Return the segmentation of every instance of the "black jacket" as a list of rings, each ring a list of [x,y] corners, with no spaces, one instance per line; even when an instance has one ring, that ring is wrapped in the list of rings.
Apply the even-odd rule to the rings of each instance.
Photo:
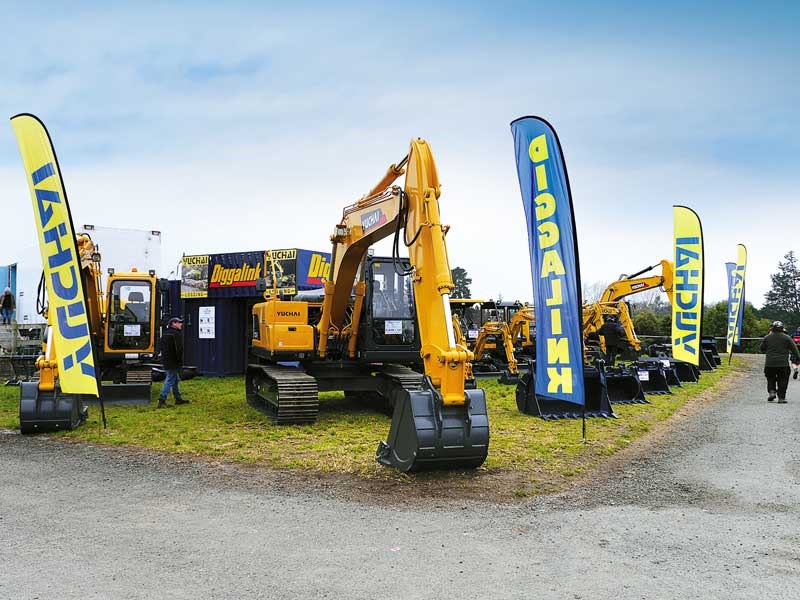
[[[163,333],[160,341],[161,357],[161,363],[165,369],[176,369],[182,366],[183,362],[183,340],[182,331],[172,327],[168,327]]]
[[[0,303],[0,307],[14,309],[15,307],[15,300],[13,294],[9,293],[10,294],[0,293],[1,298]]]
[[[788,367],[788,358],[790,354],[796,359],[800,356],[798,349],[791,337],[782,332],[772,332],[763,339],[760,348],[766,354],[765,363],[765,367]]]
[[[621,340],[625,340],[627,339],[624,328],[619,323],[611,321],[606,321],[599,329],[598,333],[603,336],[606,346],[617,346],[621,345]]]

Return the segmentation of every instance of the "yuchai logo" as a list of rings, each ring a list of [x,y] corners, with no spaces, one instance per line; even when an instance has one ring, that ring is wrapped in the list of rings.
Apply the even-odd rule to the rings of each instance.
[[[278,316],[283,317],[300,317],[301,315],[300,311],[277,311]]]
[[[261,263],[251,267],[246,261],[241,267],[230,268],[226,268],[219,264],[214,265],[209,285],[211,287],[237,287],[254,286],[257,278],[261,276]]]
[[[383,224],[387,222],[387,218],[381,209],[376,209],[361,216],[361,222],[364,232],[372,228]]]

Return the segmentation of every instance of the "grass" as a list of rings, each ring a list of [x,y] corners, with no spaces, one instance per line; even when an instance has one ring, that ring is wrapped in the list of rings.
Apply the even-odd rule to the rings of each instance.
[[[388,433],[390,418],[345,400],[342,393],[322,393],[318,423],[302,426],[276,426],[262,413],[245,403],[243,377],[227,378],[198,378],[181,383],[184,395],[192,400],[191,405],[155,410],[155,403],[161,384],[153,385],[153,403],[144,407],[106,406],[108,429],[102,430],[99,425],[99,409],[92,406],[88,423],[73,431],[57,433],[53,436],[115,446],[133,446],[171,453],[186,453],[245,463],[264,464],[275,468],[352,474],[363,479],[390,479],[409,482],[409,477],[377,465],[374,458],[377,445]],[[521,414],[515,404],[515,387],[484,380],[479,385],[486,391],[490,412],[491,443],[488,459],[477,475],[511,473],[517,474],[514,495],[523,496],[554,488],[579,475],[646,433],[657,423],[669,417],[690,398],[714,385],[737,369],[738,359],[730,366],[724,365],[712,372],[704,372],[699,384],[686,384],[672,395],[650,396],[651,404],[614,405],[618,419],[592,419],[587,421],[587,444],[581,443],[581,420],[547,421]],[[0,428],[18,429],[18,387],[0,387]],[[457,480],[462,474],[440,475]]]

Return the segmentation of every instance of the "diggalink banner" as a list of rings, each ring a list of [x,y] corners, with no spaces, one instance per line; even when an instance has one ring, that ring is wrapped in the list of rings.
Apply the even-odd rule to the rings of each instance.
[[[745,300],[744,295],[746,266],[747,260],[747,251],[745,245],[739,244],[737,248],[737,263],[725,263],[728,269],[729,293],[726,344],[726,353],[730,354],[735,346],[739,346],[740,342]]]
[[[699,366],[701,342],[704,277],[704,260],[702,227],[698,216],[692,209],[682,206],[673,206],[674,226],[674,278],[672,312],[672,349],[674,358]]]
[[[81,264],[73,225],[59,167],[47,130],[37,117],[27,114],[21,114],[10,119],[18,144],[31,194],[35,223],[38,235],[49,306],[48,321],[51,325],[52,341],[58,366],[58,379],[62,392],[69,394],[87,394],[98,396],[98,389],[86,302],[81,275]]]
[[[571,194],[561,146],[555,132],[547,122],[537,117],[524,117],[511,122],[511,129],[514,138],[518,175],[527,224],[537,326],[535,388],[536,394],[581,405],[585,404],[583,369],[582,333],[582,303],[577,244]]]

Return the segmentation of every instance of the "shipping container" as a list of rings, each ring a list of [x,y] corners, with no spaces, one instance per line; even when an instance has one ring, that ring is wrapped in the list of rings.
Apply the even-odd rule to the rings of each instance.
[[[251,311],[254,304],[263,300],[263,294],[256,291],[256,279],[265,278],[269,287],[276,283],[282,295],[292,295],[299,291],[322,288],[322,279],[330,274],[330,253],[298,249],[267,250],[260,250],[228,253],[183,256],[181,263],[181,297],[183,301],[185,365],[196,366],[203,375],[222,376],[244,374],[246,367],[248,347],[252,337]],[[275,268],[264,258],[267,253],[274,258]]]

